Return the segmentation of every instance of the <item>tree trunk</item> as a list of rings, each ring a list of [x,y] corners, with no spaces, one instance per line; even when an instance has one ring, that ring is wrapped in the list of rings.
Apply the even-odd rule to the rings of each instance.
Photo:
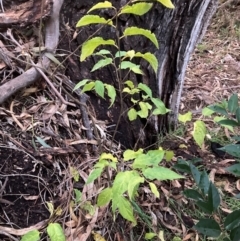
[[[158,74],[156,76],[152,70],[144,61],[141,62],[145,74],[134,79],[137,83],[142,82],[148,84],[152,90],[155,97],[159,97],[171,111],[168,115],[158,117],[146,123],[146,120],[138,120],[131,123],[127,120],[126,115],[122,119],[116,137],[127,147],[134,147],[137,141],[139,145],[144,146],[150,145],[156,141],[158,133],[165,131],[176,126],[179,107],[187,64],[196,45],[204,34],[211,18],[215,11],[217,6],[217,0],[174,0],[175,10],[168,9],[156,3],[153,9],[145,15],[140,17],[135,15],[120,17],[119,25],[122,32],[125,26],[136,26],[148,29],[155,33],[159,42],[160,49],[156,49],[148,40],[140,37],[129,37],[125,39],[122,46],[123,50],[128,50],[132,49],[143,52],[154,52],[159,62]],[[115,84],[113,69],[109,68],[105,68],[96,76],[93,74],[89,74],[94,62],[94,57],[85,62],[79,63],[79,57],[72,57],[69,60],[69,66],[67,73],[75,83],[85,78],[100,79],[108,83]],[[65,0],[63,11],[65,22],[68,22],[70,26],[75,26],[78,20],[86,13],[88,9],[99,1],[94,0],[88,1],[81,1]],[[120,108],[120,102],[119,98],[112,109],[108,109],[108,103],[91,96],[91,100],[94,106],[98,119],[106,120],[111,124],[116,124]],[[86,40],[98,27],[82,27],[76,39],[71,41],[70,45],[72,51]],[[100,34],[105,39],[116,37],[113,30],[109,31],[109,25],[103,28]],[[109,18],[112,17],[111,11],[101,11],[102,16]],[[124,0],[120,1],[111,1],[115,7],[123,4]],[[67,49],[69,45],[63,40],[59,47]],[[124,103],[125,108],[130,104]]]

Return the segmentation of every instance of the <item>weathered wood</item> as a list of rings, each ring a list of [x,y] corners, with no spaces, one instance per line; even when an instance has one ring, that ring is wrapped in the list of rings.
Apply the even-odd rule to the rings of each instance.
[[[15,0],[15,4],[11,5],[10,10],[9,8],[5,11],[1,13],[0,14],[0,28],[4,28],[13,26],[24,27],[28,25],[30,25],[37,22],[38,20],[43,19],[49,17],[52,11],[53,1],[51,0],[29,0],[29,1],[19,4],[19,2]],[[4,11],[4,7],[3,5],[3,9]]]

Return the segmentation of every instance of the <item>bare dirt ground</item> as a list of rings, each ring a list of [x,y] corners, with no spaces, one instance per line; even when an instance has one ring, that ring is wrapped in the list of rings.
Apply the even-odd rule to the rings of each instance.
[[[104,178],[99,183],[83,189],[84,181],[95,160],[89,157],[87,151],[94,143],[85,141],[77,143],[73,141],[78,137],[83,136],[84,127],[77,108],[67,109],[65,105],[56,105],[55,98],[44,82],[40,82],[36,85],[25,89],[22,93],[18,94],[8,107],[0,107],[0,240],[19,240],[19,235],[23,234],[30,229],[38,228],[45,233],[46,224],[52,221],[61,222],[70,240],[81,240],[81,238],[71,237],[72,233],[77,230],[78,237],[82,237],[83,230],[91,230],[90,222],[94,223],[94,230],[101,230],[107,240],[127,240],[123,233],[127,233],[138,236],[138,240],[143,240],[143,230],[148,229],[144,225],[148,222],[152,223],[152,219],[156,218],[155,222],[160,222],[162,227],[170,232],[168,239],[172,233],[180,232],[183,238],[189,236],[189,241],[197,235],[191,229],[194,220],[182,212],[183,226],[176,215],[176,210],[169,208],[168,200],[170,196],[176,199],[175,209],[179,209],[183,202],[176,202],[181,196],[182,184],[177,182],[172,183],[170,187],[168,183],[159,183],[159,189],[163,192],[159,200],[151,196],[143,186],[138,199],[138,203],[147,214],[150,219],[139,213],[139,226],[134,228],[130,226],[119,217],[113,226],[110,209],[98,210],[97,216],[90,215],[91,203],[95,200],[101,184],[105,182]],[[202,118],[199,113],[203,107],[228,97],[233,93],[239,92],[240,86],[240,6],[237,2],[219,9],[206,35],[195,51],[188,68],[182,100],[181,112],[193,111],[195,118]],[[201,157],[209,171],[215,166],[214,161],[219,161],[219,171],[224,165],[223,159],[217,159],[208,147],[203,150],[199,149],[190,138],[178,136],[174,139],[168,138],[160,145],[175,152],[175,156],[187,159],[194,157]],[[89,208],[73,209],[70,203],[74,198],[74,189],[82,190],[84,197],[89,203]],[[230,178],[225,180],[231,188],[232,192],[237,189],[236,179]],[[74,180],[74,170],[79,170],[80,180]],[[209,128],[216,132],[218,131],[209,119]],[[97,122],[99,128],[105,131],[105,123]],[[185,150],[179,148],[180,144],[186,144]],[[83,162],[83,158],[88,158],[88,162]],[[4,66],[0,66],[0,70],[4,70]],[[7,72],[11,76],[15,73]],[[190,126],[188,132],[192,131]]]

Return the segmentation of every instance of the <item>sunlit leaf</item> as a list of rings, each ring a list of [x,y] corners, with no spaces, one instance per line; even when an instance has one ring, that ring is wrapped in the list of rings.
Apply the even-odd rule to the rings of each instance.
[[[139,52],[135,54],[135,57],[141,57],[147,61],[151,66],[153,69],[155,73],[157,73],[158,65],[158,61],[154,54],[153,54],[149,52],[148,52],[144,54],[143,54]]]
[[[128,112],[127,114],[130,121],[132,121],[136,119],[137,117],[137,111],[133,108],[131,108]]]
[[[133,200],[136,194],[140,183],[144,183],[144,179],[145,178],[141,177],[140,176],[137,172],[136,175],[133,179],[132,177],[132,180],[129,182],[128,187],[128,193],[130,200]]]
[[[39,241],[40,239],[40,232],[37,230],[31,230],[33,231],[29,231],[29,232],[22,236],[21,241]]]
[[[141,154],[143,153],[143,149],[139,149],[138,151],[128,150],[124,151],[123,155],[123,159],[124,161],[128,161],[136,158]]]
[[[147,103],[141,101],[139,102],[140,110],[136,113],[142,118],[147,118],[148,116],[148,108]]]
[[[101,37],[94,37],[83,43],[82,48],[80,59],[81,62],[85,60],[88,57],[92,55],[96,48],[100,46],[101,45],[109,45],[116,46],[114,40],[110,39],[109,40],[105,40]]]
[[[92,182],[100,176],[103,170],[103,168],[96,168],[92,170],[86,182],[86,184],[88,184]]]
[[[82,89],[81,93],[88,92],[86,91],[91,91],[95,86],[95,82],[93,81],[91,82],[90,82],[84,85],[84,87]]]
[[[158,41],[157,39],[154,33],[153,33],[149,30],[136,27],[129,27],[125,29],[123,34],[124,34],[125,38],[127,36],[140,35],[144,36],[150,40],[158,49],[159,47]]]
[[[122,217],[129,221],[130,221],[135,225],[137,224],[136,220],[133,214],[133,208],[131,204],[126,198],[122,197],[118,205],[119,213],[120,213]]]
[[[51,241],[66,241],[66,239],[62,228],[60,224],[58,223],[50,223],[47,228],[47,233],[50,238]]]
[[[97,15],[86,15],[82,17],[78,22],[76,26],[76,27],[80,27],[92,24],[104,24],[113,25],[113,22]]]
[[[96,92],[100,97],[104,98],[104,85],[102,81],[97,80],[96,82],[95,80],[95,87],[94,88]]]
[[[144,238],[148,240],[150,240],[157,236],[155,233],[146,233]]]
[[[186,113],[182,115],[183,114],[179,114],[178,116],[178,120],[183,123],[185,124],[187,122],[192,120],[192,111],[191,113],[190,111]]]
[[[111,101],[109,108],[114,104],[116,97],[116,91],[114,87],[114,86],[108,84],[104,84],[106,89],[107,89],[107,94]]]
[[[165,7],[173,9],[174,8],[175,8],[172,2],[170,1],[172,0],[156,0],[159,2],[165,6]]]
[[[127,5],[122,8],[119,14],[119,15],[122,14],[126,13],[129,14],[133,14],[141,16],[148,12],[151,8],[153,4],[152,3],[148,3],[144,2],[145,3],[138,3],[131,5]]]
[[[152,192],[158,199],[160,196],[159,192],[155,184],[151,182],[149,182],[149,185]]]
[[[98,195],[97,204],[99,207],[107,205],[111,200],[112,198],[112,189],[108,187],[101,191],[102,192]]]
[[[112,3],[108,1],[103,1],[105,2],[101,2],[94,5],[87,13],[88,13],[94,10],[98,9],[113,8],[114,8],[112,5]]]
[[[105,58],[107,59],[102,59],[97,62],[93,67],[91,71],[92,72],[104,67],[112,63],[112,58]]]
[[[207,133],[206,126],[205,128],[205,123],[203,121],[197,120],[194,124],[193,137],[196,142],[199,146],[201,149],[202,147],[202,146],[204,142],[205,137]]]
[[[84,79],[78,83],[74,88],[73,91],[74,91],[80,88],[86,84],[88,82],[93,80],[90,79]]]
[[[147,179],[152,180],[156,179],[157,180],[172,180],[177,179],[184,178],[184,177],[169,169],[164,167],[154,167],[152,168],[145,168],[147,169],[143,170],[143,174]]]
[[[152,91],[146,84],[140,83],[138,84],[138,88],[144,91],[148,96],[148,97],[152,98]]]

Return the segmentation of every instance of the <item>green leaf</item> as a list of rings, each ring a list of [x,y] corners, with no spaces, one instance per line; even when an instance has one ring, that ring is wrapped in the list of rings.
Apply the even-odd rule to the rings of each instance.
[[[86,180],[86,184],[92,183],[92,182],[100,176],[103,171],[103,168],[96,168],[94,169],[93,169],[88,177],[87,182]]]
[[[159,114],[163,115],[167,113],[168,112],[170,111],[165,107],[164,103],[159,99],[157,98],[151,98],[151,101],[155,104],[156,108],[153,112],[153,115],[159,115]]]
[[[112,25],[113,27],[113,22],[111,20],[107,20],[104,18],[97,15],[86,15],[82,17],[78,22],[76,26],[76,27],[80,27],[92,24],[103,24]]]
[[[214,112],[215,114],[215,112],[207,107],[206,107],[202,109],[202,115],[207,116],[211,116]]]
[[[130,221],[135,225],[137,224],[136,220],[133,214],[133,208],[131,204],[126,198],[122,197],[118,205],[119,213],[120,213],[122,217],[129,221]]]
[[[147,154],[142,154],[137,156],[133,163],[132,167],[135,169],[140,168],[144,168],[148,166],[158,166],[158,165],[163,159],[165,152],[162,150],[151,150],[150,152],[149,150]]]
[[[197,201],[199,200],[203,200],[203,198],[201,194],[196,190],[192,189],[185,189],[183,192],[184,195],[188,198],[193,199]]]
[[[134,174],[132,173],[135,171],[126,171],[124,172],[119,172],[116,176],[113,183],[112,189],[112,193],[113,199],[116,196],[122,195],[124,193],[128,190],[128,183],[133,180],[131,179],[134,178]]]
[[[51,146],[46,143],[45,140],[44,140],[41,138],[37,136],[35,136],[38,143],[40,143],[43,147],[47,148],[51,148]]]
[[[95,82],[93,81],[91,82],[90,82],[84,85],[84,86],[81,92],[82,93],[89,91],[90,91],[94,88],[95,84]]]
[[[239,106],[238,103],[238,96],[237,94],[233,94],[230,98],[228,102],[228,108],[229,112],[232,112],[230,113],[235,114],[236,111]]]
[[[140,83],[138,84],[138,88],[142,90],[146,93],[148,97],[152,98],[152,91],[146,84]]]
[[[218,124],[229,126],[235,127],[240,125],[239,124],[239,123],[233,120],[227,119],[223,119],[219,121]]]
[[[164,157],[167,162],[171,161],[174,156],[174,152],[172,151],[165,151],[165,157]]]
[[[148,30],[136,27],[129,27],[125,29],[123,35],[123,36],[127,37],[126,36],[138,35],[142,35],[149,39],[158,49],[159,47],[158,42],[156,37],[155,34]]]
[[[179,113],[178,119],[179,121],[185,124],[187,121],[191,121],[192,119],[192,112],[188,111],[190,112],[186,112],[188,113],[182,115],[180,114]]]
[[[80,175],[79,174],[78,170],[74,167],[70,166],[70,173],[76,183],[77,181],[78,183]]]
[[[227,145],[221,148],[218,149],[221,150],[222,150],[235,157],[240,158],[240,145],[236,144],[231,144]]]
[[[136,113],[142,118],[147,118],[148,116],[148,108],[147,103],[140,101],[139,104],[141,110]]]
[[[217,189],[213,183],[210,183],[208,194],[208,201],[212,206],[213,207],[212,210],[215,211],[216,211],[220,204],[220,197],[219,193]]]
[[[130,6],[131,5],[127,5],[122,8],[119,14],[119,15],[122,14],[133,14],[141,16],[148,12],[152,7],[153,4],[152,3],[148,3],[144,2],[145,3],[137,3]]]
[[[133,89],[135,87],[132,81],[130,80],[128,80],[123,83],[125,84],[131,89]]]
[[[112,189],[108,187],[101,191],[102,192],[98,195],[97,204],[99,207],[107,205],[111,200],[112,198]]]
[[[197,185],[199,185],[201,176],[201,173],[194,165],[190,163],[190,165],[189,166],[193,177]]]
[[[135,73],[138,74],[143,74],[143,73],[140,68],[140,65],[137,65],[129,61],[122,61],[120,64],[120,69],[129,69]]]
[[[114,86],[108,84],[104,84],[106,89],[107,89],[107,94],[111,101],[111,103],[109,107],[109,108],[114,104],[116,97],[116,91],[114,87]]]
[[[98,95],[103,98],[104,98],[104,85],[102,81],[97,80],[96,82],[95,80],[95,90]]]
[[[240,228],[238,227],[236,228],[232,230],[231,229],[230,235],[231,241],[239,241],[240,233]]]
[[[126,51],[117,51],[115,55],[115,58],[125,57],[127,53]]]
[[[212,214],[213,210],[213,207],[211,203],[199,200],[196,202],[196,205],[201,208],[204,212],[208,214]]]
[[[153,54],[149,52],[148,52],[144,54],[143,54],[139,52],[135,54],[135,57],[141,57],[147,61],[151,66],[153,69],[155,73],[157,73],[158,67],[158,61],[154,54]]]
[[[225,226],[226,230],[232,230],[237,227],[240,227],[240,210],[235,210],[237,211],[234,211],[227,216],[224,223],[224,228]]]
[[[97,55],[101,55],[99,56],[106,55],[111,55],[111,52],[109,50],[103,49],[94,54]]]
[[[201,149],[207,132],[205,125],[205,123],[203,121],[197,120],[194,124],[193,137],[196,142],[199,146]]]
[[[62,228],[60,224],[58,223],[50,223],[47,228],[47,233],[50,238],[51,241],[65,241],[66,239]]]
[[[174,8],[175,8],[171,1],[172,0],[156,0],[159,2],[165,6],[165,7],[173,9]]]
[[[239,124],[240,122],[240,107],[238,107],[235,114],[236,114],[236,118]]]
[[[117,162],[117,158],[115,157],[110,153],[102,153],[99,159],[100,160],[105,160],[103,159],[114,161],[112,162]]]
[[[217,113],[221,114],[225,116],[228,116],[228,114],[226,110],[222,107],[218,105],[212,105],[207,107],[209,108],[209,109]]]
[[[220,121],[225,119],[225,117],[221,116],[215,116],[213,120],[214,120],[215,123],[219,123]],[[233,127],[228,125],[221,124],[222,126],[227,128],[228,129],[232,132],[234,132]]]
[[[140,184],[140,183],[144,183],[144,178],[139,176],[139,175],[137,172],[136,175],[128,185],[128,193],[130,200],[133,200],[135,196],[137,193],[138,188]]]
[[[40,232],[37,230],[33,230],[26,233],[26,234],[22,236],[21,241],[39,241],[40,239]]]
[[[130,121],[132,121],[136,119],[137,117],[137,111],[133,108],[132,108],[128,111],[127,115],[128,113],[128,117]]]
[[[174,165],[173,168],[182,172],[186,173],[191,174],[191,170],[189,164],[189,162],[184,161],[186,160],[178,159],[177,164]]]
[[[159,192],[155,184],[151,182],[149,182],[149,185],[152,192],[158,199],[160,196]]]
[[[91,71],[92,72],[99,69],[104,67],[112,63],[112,58],[105,58],[107,59],[102,59],[97,62],[94,66]]]
[[[74,189],[75,198],[75,202],[76,204],[80,203],[82,199],[82,195],[81,191],[77,190],[79,189]]]
[[[108,1],[103,1],[105,2],[101,2],[94,5],[87,13],[88,13],[94,10],[99,9],[114,8],[112,5],[112,3]]]
[[[143,149],[139,149],[139,150],[135,152],[136,151],[130,150],[126,150],[123,154],[123,159],[124,161],[128,161],[136,158],[141,154],[143,153]]]
[[[227,171],[238,177],[240,177],[240,164],[235,164],[233,165],[232,165],[225,169]]]
[[[194,227],[197,231],[204,235],[211,237],[218,237],[221,233],[221,229],[218,223],[213,219],[201,219]]]
[[[155,233],[146,233],[144,238],[148,240],[150,240],[157,236]]]
[[[201,175],[199,185],[199,189],[200,187],[203,192],[205,196],[208,192],[209,190],[210,183],[208,175],[205,170],[201,173]]]
[[[94,37],[83,43],[80,59],[81,62],[85,60],[88,57],[92,55],[96,48],[100,46],[101,45],[109,45],[116,46],[114,40],[110,39],[109,40],[105,40],[101,37]]]
[[[73,91],[74,91],[80,88],[85,85],[88,81],[91,81],[91,79],[84,79],[78,83],[74,88]]]
[[[159,180],[172,180],[177,179],[184,178],[184,177],[178,174],[167,168],[161,167],[154,167],[152,168],[146,168],[143,172],[143,174],[147,179],[152,180],[156,179]]]

